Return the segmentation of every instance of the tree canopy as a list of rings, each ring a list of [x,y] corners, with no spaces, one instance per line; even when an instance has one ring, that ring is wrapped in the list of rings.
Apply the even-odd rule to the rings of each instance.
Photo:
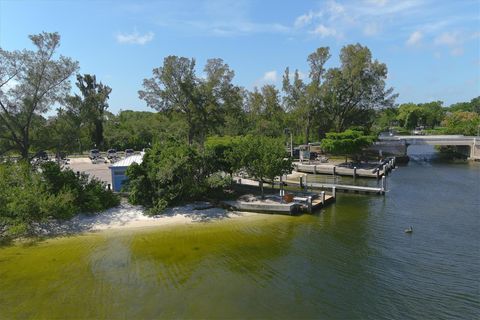
[[[366,135],[359,131],[349,130],[339,133],[327,133],[326,138],[322,140],[321,146],[323,150],[335,155],[345,155],[347,162],[347,156],[355,156],[359,154],[363,149],[372,144],[376,137]]]
[[[0,139],[9,140],[11,148],[17,150],[24,159],[28,158],[31,145],[32,127],[36,117],[46,113],[54,103],[62,103],[70,90],[69,78],[78,70],[78,63],[70,58],[62,56],[56,57],[56,52],[60,44],[60,35],[56,33],[44,33],[28,36],[37,50],[9,51],[0,48],[0,126],[2,130],[0,134]]]

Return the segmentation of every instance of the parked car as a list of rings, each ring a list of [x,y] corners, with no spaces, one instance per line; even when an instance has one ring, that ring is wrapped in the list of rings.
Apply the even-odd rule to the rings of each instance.
[[[423,131],[424,129],[424,127],[417,127],[413,132],[414,135],[425,135],[425,132]]]
[[[32,159],[31,163],[35,165],[41,164],[42,163],[46,161],[49,161],[49,157],[47,153],[47,152],[42,150],[42,151],[37,152]]]
[[[100,157],[100,153],[98,149],[92,149],[91,148],[89,157],[92,161],[93,160]]]
[[[42,150],[42,151],[37,152],[37,155],[36,153],[35,158],[37,158],[44,161],[48,161],[49,160],[49,156],[48,156],[47,152]]]
[[[125,152],[125,157],[130,157],[128,156],[134,155],[134,150],[132,149],[126,149]]]
[[[107,151],[107,159],[113,159],[117,157],[117,153],[116,149],[110,149],[108,150]]]

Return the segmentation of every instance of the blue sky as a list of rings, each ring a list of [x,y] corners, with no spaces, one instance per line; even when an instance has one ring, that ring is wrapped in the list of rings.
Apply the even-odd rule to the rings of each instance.
[[[110,101],[110,110],[117,113],[120,109],[151,110],[137,95],[143,79],[151,76],[151,70],[161,65],[165,56],[176,55],[196,58],[200,75],[206,59],[217,57],[229,64],[236,74],[234,82],[249,89],[268,83],[276,84],[280,89],[283,70],[288,66],[306,75],[308,71],[306,56],[320,46],[329,46],[333,55],[327,66],[338,66],[338,53],[344,45],[357,42],[370,48],[374,58],[387,64],[389,71],[387,84],[394,87],[399,96],[397,103],[442,100],[447,105],[460,101],[467,101],[480,94],[480,0],[449,0],[445,1],[423,0],[406,0],[308,1],[304,0],[288,1],[218,0],[212,1],[78,1],[56,0],[48,1],[0,0],[0,46],[8,50],[32,48],[28,36],[42,31],[59,32],[62,38],[59,52],[80,61],[81,73],[92,73],[113,89]]]

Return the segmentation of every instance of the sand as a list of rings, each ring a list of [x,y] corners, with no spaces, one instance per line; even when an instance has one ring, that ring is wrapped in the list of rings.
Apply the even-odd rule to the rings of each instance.
[[[196,202],[191,204],[169,208],[161,215],[153,216],[149,216],[145,214],[145,209],[141,206],[135,206],[123,201],[119,206],[93,215],[86,215],[80,214],[68,221],[54,220],[40,223],[35,226],[35,232],[40,235],[45,236],[55,236],[75,234],[86,232],[95,232],[109,230],[114,230],[163,226],[178,225],[203,222],[207,222],[225,219],[229,219],[257,215],[256,213],[229,211],[221,208],[211,207],[209,203],[203,202]]]

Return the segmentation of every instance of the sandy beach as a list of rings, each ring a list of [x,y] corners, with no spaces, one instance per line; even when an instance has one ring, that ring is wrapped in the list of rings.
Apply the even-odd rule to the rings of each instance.
[[[113,230],[137,228],[142,228],[206,222],[250,216],[259,215],[255,213],[229,211],[225,209],[210,206],[208,202],[197,202],[181,206],[173,207],[167,209],[161,215],[153,216],[144,215],[145,209],[141,206],[132,205],[126,202],[122,202],[119,206],[107,210],[93,215],[87,215],[81,214],[67,221],[53,220],[46,222],[42,222],[35,226],[35,231],[38,235],[47,236],[57,236],[75,234],[86,232],[94,232],[108,230]]]

